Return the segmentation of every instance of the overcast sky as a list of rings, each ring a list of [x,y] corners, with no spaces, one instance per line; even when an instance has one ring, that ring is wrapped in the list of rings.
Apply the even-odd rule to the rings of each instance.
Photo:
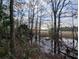
[[[47,28],[50,27],[50,24],[51,24],[50,12],[51,13],[51,6],[50,5],[46,3],[46,0],[44,0],[44,3],[43,0],[40,0],[41,5],[43,5],[47,9],[45,11],[42,12],[46,14],[42,19],[43,23],[42,23],[42,29],[46,29]],[[20,14],[24,14],[25,16],[23,17],[24,18],[24,22],[26,22],[28,18],[28,8],[27,8],[27,5],[29,3],[29,0],[18,0],[19,3],[21,1],[22,3],[25,3],[25,5],[21,5],[20,8],[19,12],[18,12],[18,10],[16,10],[18,8],[14,7],[15,12],[14,13],[15,16],[17,16],[17,17],[21,17],[21,15]],[[72,17],[63,17],[63,18],[61,18],[61,24],[62,26],[72,26]],[[70,6],[71,6],[75,9],[78,9],[78,5],[77,4],[78,4],[78,0],[71,0],[72,1],[72,4],[75,4]],[[75,26],[78,26],[78,19],[77,18],[73,18],[74,19],[74,24]],[[71,7],[67,6],[68,7],[68,10],[63,9],[63,11],[67,11],[71,13],[70,9],[72,10]],[[6,3],[7,0],[4,0],[5,2],[4,2],[4,5],[5,3],[7,4],[8,2]],[[19,13],[19,16],[18,16],[18,13]],[[16,1],[16,0],[15,0]],[[39,1],[39,0],[38,0]],[[47,0],[48,1],[48,0]],[[19,5],[18,6],[19,6]],[[16,8],[16,9],[15,8]],[[73,11],[74,11],[74,10]],[[47,14],[46,13],[47,13]],[[49,13],[49,14],[48,13]],[[68,15],[69,15],[69,14]]]

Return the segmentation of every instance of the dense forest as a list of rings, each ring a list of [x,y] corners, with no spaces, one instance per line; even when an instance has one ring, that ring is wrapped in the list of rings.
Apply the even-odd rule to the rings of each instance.
[[[78,5],[77,0],[76,1],[72,0],[0,0],[0,59],[78,59],[78,26],[77,22],[78,12]]]

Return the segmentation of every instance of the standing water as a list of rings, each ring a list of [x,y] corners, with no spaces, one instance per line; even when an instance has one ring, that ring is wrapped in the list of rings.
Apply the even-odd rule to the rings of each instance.
[[[50,53],[51,51],[51,40],[49,39],[48,41],[48,37],[42,37],[40,43],[41,51],[45,53]],[[67,47],[72,48],[73,48],[73,39],[67,38],[62,38],[62,46],[60,50],[65,53],[66,53],[66,49]],[[74,42],[75,40],[74,45],[75,49],[78,50],[77,41],[75,39]],[[63,46],[66,45],[68,47]],[[38,44],[39,44],[39,43],[38,42]],[[71,54],[72,54],[72,53],[71,52]]]

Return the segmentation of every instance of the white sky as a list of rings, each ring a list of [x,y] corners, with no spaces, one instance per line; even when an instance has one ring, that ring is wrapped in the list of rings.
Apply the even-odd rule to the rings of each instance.
[[[46,17],[42,19],[43,23],[42,25],[42,29],[47,29],[49,24],[49,28],[51,23],[50,19],[50,15],[49,14],[51,10],[50,11],[51,7],[44,2],[43,1],[43,0],[40,0],[42,5],[47,9],[47,10],[42,13],[47,13],[48,17],[46,15]],[[62,26],[71,26],[72,24],[72,18],[61,18]],[[20,7],[23,9],[23,13],[27,16],[24,17],[25,22],[28,20],[26,20],[28,15],[27,10],[28,12],[27,7],[28,6],[26,6],[28,4],[29,0],[25,0],[27,3],[26,4],[24,7],[24,5]],[[74,19],[74,25],[77,26],[78,26],[78,19]],[[79,1],[77,0],[70,0],[74,3],[72,4],[79,4],[77,2]],[[77,5],[73,6],[73,7],[77,9],[79,7]],[[45,20],[49,20],[50,21],[45,21]],[[16,11],[15,14],[16,15],[17,15]],[[7,1],[3,2],[5,3]],[[25,1],[23,0],[23,2]],[[20,0],[18,0],[18,1],[19,1]],[[47,0],[44,0],[45,1]],[[8,3],[6,3],[6,4],[7,4]],[[69,11],[69,10],[68,9],[68,11]]]

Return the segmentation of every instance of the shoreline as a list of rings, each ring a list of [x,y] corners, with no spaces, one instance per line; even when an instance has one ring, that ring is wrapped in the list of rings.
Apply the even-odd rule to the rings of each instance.
[[[73,38],[73,35],[71,31],[62,31],[62,37],[65,38]],[[50,37],[49,33],[47,32],[41,32],[41,37]],[[76,33],[74,33],[74,38],[78,38],[78,32]],[[61,33],[60,36],[61,38]]]

